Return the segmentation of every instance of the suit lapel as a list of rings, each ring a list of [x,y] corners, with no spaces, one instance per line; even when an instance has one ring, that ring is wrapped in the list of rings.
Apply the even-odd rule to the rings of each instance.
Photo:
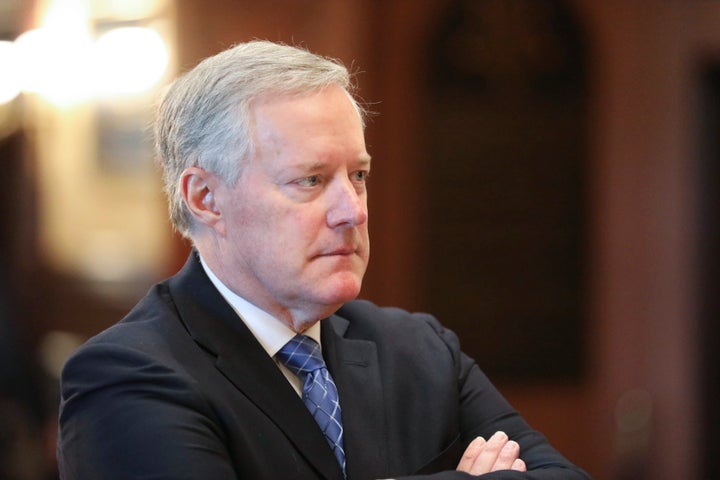
[[[323,354],[338,389],[341,403],[348,478],[384,478],[388,475],[387,468],[388,442],[386,426],[385,409],[377,407],[383,405],[382,386],[376,344],[372,341],[353,339],[345,337],[349,322],[337,315],[333,315],[322,324],[322,342]]]
[[[181,272],[170,280],[170,290],[182,321],[193,339],[206,350],[216,355],[216,366],[230,382],[248,398],[283,431],[294,446],[317,470],[320,475],[329,480],[342,479],[342,472],[323,435],[311,415],[275,364],[249,330],[210,282],[193,252]]]

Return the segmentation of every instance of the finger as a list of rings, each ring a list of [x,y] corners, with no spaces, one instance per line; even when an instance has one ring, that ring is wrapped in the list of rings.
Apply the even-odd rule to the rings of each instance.
[[[520,448],[516,441],[509,440],[503,447],[499,453],[495,462],[490,471],[505,470],[510,469],[514,462],[519,458]]]
[[[490,472],[492,468],[495,464],[501,451],[509,439],[504,432],[496,432],[488,441],[476,459],[473,465],[468,473],[475,475],[479,475]]]
[[[469,473],[478,455],[480,454],[487,442],[483,437],[477,437],[469,444],[464,453],[458,465],[456,470],[465,472]]]
[[[525,462],[521,459],[517,458],[513,463],[510,469],[513,470],[523,472],[527,471],[526,470],[526,466]]]

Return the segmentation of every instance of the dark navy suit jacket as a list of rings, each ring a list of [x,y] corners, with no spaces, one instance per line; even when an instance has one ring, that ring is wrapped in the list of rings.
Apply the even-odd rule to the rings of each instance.
[[[63,372],[58,457],[62,480],[110,479],[253,479],[342,479],[341,470],[316,423],[282,373],[208,279],[194,252],[179,274],[155,286],[124,320],[85,343],[68,361]],[[511,408],[473,361],[461,352],[456,336],[431,317],[354,300],[321,323],[323,354],[338,387],[342,409],[348,480],[356,480],[421,476],[439,479],[465,479],[471,476],[453,471],[468,443],[477,435],[488,437],[500,429],[518,442],[529,473],[502,471],[483,476],[489,479],[583,479],[587,476],[561,456]]]

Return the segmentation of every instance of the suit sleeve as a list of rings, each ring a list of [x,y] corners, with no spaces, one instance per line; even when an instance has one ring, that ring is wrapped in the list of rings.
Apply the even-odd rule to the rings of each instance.
[[[235,473],[223,443],[223,432],[217,430],[218,422],[212,420],[213,413],[185,376],[155,362],[142,352],[113,345],[109,346],[95,343],[84,347],[67,362],[63,373],[58,452],[60,478],[65,480],[99,478],[107,480],[119,479],[186,479],[235,478]]]
[[[520,445],[520,457],[526,462],[527,472],[518,472],[506,470],[475,476],[455,471],[407,477],[402,477],[406,480],[425,479],[445,480],[481,478],[488,480],[590,480],[589,475],[566,459],[552,447],[542,434],[532,429],[522,417],[511,406],[472,359],[460,351],[458,339],[454,333],[444,328],[432,317],[426,316],[426,320],[446,345],[455,365],[461,404],[460,413],[461,443],[465,447],[477,436],[488,438],[498,431],[503,431]]]

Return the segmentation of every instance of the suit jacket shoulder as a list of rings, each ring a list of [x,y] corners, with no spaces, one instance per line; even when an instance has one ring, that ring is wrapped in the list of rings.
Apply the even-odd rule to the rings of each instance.
[[[90,340],[69,359],[63,372],[58,455],[61,478],[254,479],[292,478],[342,480],[342,472],[316,423],[270,357],[209,281],[194,253],[178,274],[154,287],[122,321]],[[534,470],[525,475],[491,474],[490,478],[586,478],[557,452],[512,409],[472,360],[461,352],[456,336],[430,315],[411,313],[395,308],[384,308],[365,301],[353,301],[322,322],[323,354],[340,393],[349,479],[397,478],[418,474],[440,479],[467,478],[453,471],[467,443],[477,435],[488,436],[501,429],[519,442],[528,467]]]
[[[176,276],[155,286],[122,321],[88,341],[66,363],[62,376],[58,461],[62,479],[88,478],[118,479],[137,478],[178,479],[233,478],[298,478],[340,480],[343,473],[313,419],[275,364],[212,285],[193,255]]]

